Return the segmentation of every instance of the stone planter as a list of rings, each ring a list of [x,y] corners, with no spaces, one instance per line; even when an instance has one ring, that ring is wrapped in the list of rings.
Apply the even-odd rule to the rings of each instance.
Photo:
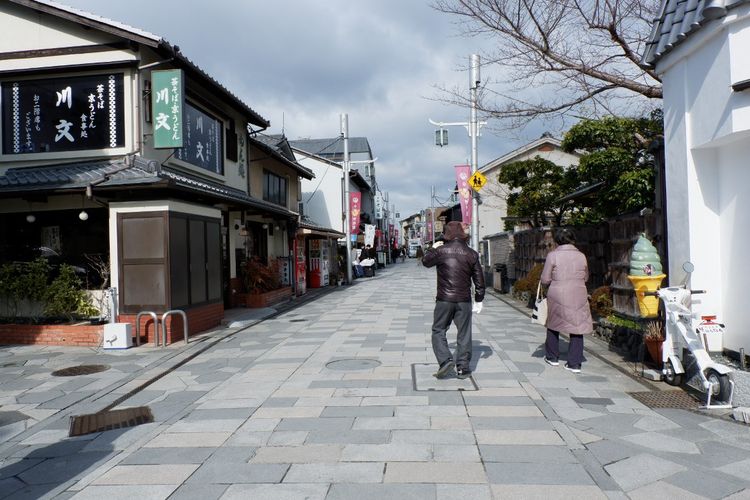
[[[260,308],[269,306],[289,299],[292,295],[292,287],[284,287],[279,289],[257,294],[250,294],[246,293],[238,294],[238,303],[244,303],[245,307],[252,308]]]

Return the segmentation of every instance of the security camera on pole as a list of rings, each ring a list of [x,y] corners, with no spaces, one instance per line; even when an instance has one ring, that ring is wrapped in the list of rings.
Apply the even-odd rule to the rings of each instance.
[[[487,122],[477,122],[477,96],[479,85],[481,81],[480,74],[480,57],[476,54],[472,54],[470,59],[471,63],[470,77],[471,105],[470,122],[436,122],[430,119],[429,122],[433,125],[439,127],[435,133],[436,145],[440,146],[444,146],[448,144],[448,134],[444,127],[449,126],[462,126],[467,128],[471,141],[471,170],[472,176],[478,171],[478,141],[479,129]],[[471,228],[471,246],[474,250],[479,251],[478,227],[478,201],[476,193],[473,189],[471,212],[472,213]]]

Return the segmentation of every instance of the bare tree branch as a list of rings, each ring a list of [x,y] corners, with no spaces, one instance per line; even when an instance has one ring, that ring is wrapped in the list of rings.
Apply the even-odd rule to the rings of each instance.
[[[524,125],[538,117],[556,118],[576,114],[608,114],[616,110],[631,109],[635,100],[645,109],[650,99],[662,98],[661,83],[656,72],[639,67],[639,57],[650,30],[650,22],[659,6],[659,0],[433,0],[434,9],[459,18],[465,35],[491,37],[494,46],[483,55],[484,66],[496,66],[503,78],[484,83],[479,109],[484,115],[507,120],[510,126]],[[441,88],[442,100],[463,105],[470,104],[465,90]]]

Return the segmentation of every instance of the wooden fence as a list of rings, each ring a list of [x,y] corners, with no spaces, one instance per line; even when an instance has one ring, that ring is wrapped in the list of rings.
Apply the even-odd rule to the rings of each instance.
[[[649,214],[642,216],[636,213],[617,217],[597,225],[571,227],[576,236],[576,247],[587,256],[590,275],[588,286],[590,291],[604,285],[609,286],[612,292],[614,310],[621,315],[634,318],[640,318],[638,307],[632,285],[628,278],[630,253],[634,244],[640,235],[645,232],[647,236],[654,244],[662,257],[664,268],[667,269],[665,254],[662,218],[657,214]],[[514,233],[515,279],[524,277],[537,264],[543,264],[547,254],[555,246],[552,237],[552,228],[537,228]]]

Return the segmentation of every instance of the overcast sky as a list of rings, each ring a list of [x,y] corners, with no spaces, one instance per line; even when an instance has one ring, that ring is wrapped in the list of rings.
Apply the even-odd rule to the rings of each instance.
[[[154,33],[180,48],[181,52],[272,123],[268,133],[284,132],[289,139],[338,137],[340,130],[339,114],[348,113],[350,137],[366,136],[376,157],[377,183],[403,218],[430,205],[430,186],[435,184],[437,197],[446,201],[455,183],[453,166],[470,162],[470,141],[463,127],[450,127],[450,146],[442,148],[434,146],[434,130],[427,120],[468,122],[469,110],[441,102],[436,85],[469,87],[468,61],[471,53],[480,53],[487,40],[462,38],[454,18],[431,9],[428,0],[233,0],[190,1],[182,0],[61,0],[65,4]],[[498,136],[485,128],[479,142],[479,166],[539,137],[545,129],[540,125],[512,135]],[[493,78],[489,68],[482,69],[482,81]]]

